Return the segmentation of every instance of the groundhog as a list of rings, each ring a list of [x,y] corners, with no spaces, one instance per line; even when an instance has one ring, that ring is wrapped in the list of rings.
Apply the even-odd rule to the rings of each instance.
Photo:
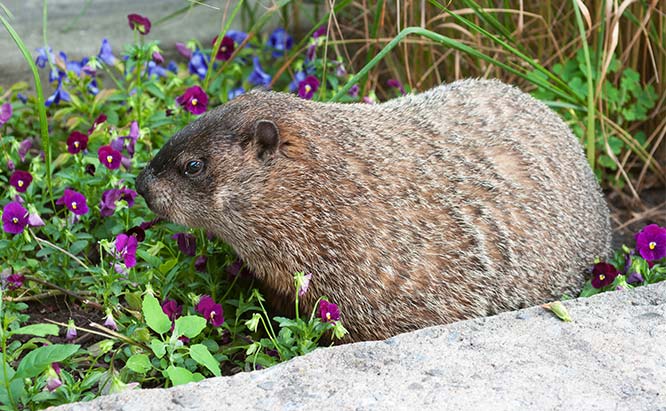
[[[608,207],[576,137],[553,110],[516,88],[493,80],[464,80],[378,104],[344,104],[312,102],[287,94],[265,91],[251,91],[201,116],[170,139],[137,178],[137,189],[158,216],[189,227],[201,227],[228,243],[255,274],[277,308],[292,305],[295,299],[293,274],[301,270],[313,274],[309,290],[301,299],[301,309],[310,312],[321,295],[338,304],[351,341],[382,339],[410,330],[521,308],[569,295],[574,297],[584,281],[584,273],[597,256],[606,256],[611,238]]]

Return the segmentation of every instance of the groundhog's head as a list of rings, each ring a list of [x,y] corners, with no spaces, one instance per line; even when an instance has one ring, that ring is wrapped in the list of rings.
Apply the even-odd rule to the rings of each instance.
[[[271,182],[271,176],[276,174],[275,170],[283,161],[296,161],[288,153],[289,140],[283,138],[271,96],[280,99],[275,93],[260,92],[238,97],[231,102],[211,111],[187,126],[170,139],[139,175],[136,182],[137,191],[144,197],[151,210],[164,219],[190,227],[204,228],[213,233],[223,237],[238,223],[237,217],[246,208],[252,206]]]

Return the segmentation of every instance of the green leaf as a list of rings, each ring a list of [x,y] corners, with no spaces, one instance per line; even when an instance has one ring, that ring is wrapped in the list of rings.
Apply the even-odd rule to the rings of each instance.
[[[580,297],[589,297],[596,294],[600,293],[600,290],[595,288],[592,286],[590,281],[587,281],[582,290],[581,289]]]
[[[30,352],[21,360],[16,373],[15,378],[30,378],[38,375],[45,371],[53,362],[60,362],[66,359],[75,353],[79,349],[80,345],[64,344],[55,344],[53,345],[40,347]]]
[[[166,351],[166,345],[165,343],[161,341],[156,339],[152,339],[150,342],[150,347],[152,351],[153,351],[157,358],[161,358],[165,355]]]
[[[199,373],[194,374],[188,370],[184,368],[171,365],[166,370],[167,377],[169,378],[174,386],[179,385],[185,384],[191,382],[195,382],[203,380],[205,378]]]
[[[598,164],[603,167],[605,167],[611,170],[615,170],[617,169],[617,165],[613,159],[606,155],[600,155],[598,159]]]
[[[191,339],[195,337],[200,334],[202,330],[206,327],[206,319],[200,316],[188,315],[176,319],[175,324],[174,333],[177,337],[181,336],[185,336]]]
[[[195,344],[190,347],[190,357],[199,363],[204,366],[216,376],[221,376],[221,371],[218,362],[209,351],[203,344]]]
[[[33,325],[28,325],[9,332],[9,335],[14,335],[18,334],[25,335],[32,335],[42,337],[44,337],[48,335],[57,336],[59,332],[59,327],[54,324],[31,324]]]
[[[163,334],[169,331],[171,327],[171,321],[162,309],[157,298],[149,294],[146,294],[143,299],[142,310],[146,323],[151,329],[160,334]]]
[[[88,244],[88,241],[84,240],[78,240],[80,241],[75,241],[69,248],[68,250],[71,254],[76,255],[80,253]]]
[[[549,310],[555,314],[560,319],[565,322],[570,322],[572,321],[571,317],[563,304],[559,301],[554,301],[554,302],[543,304],[542,307]]]
[[[178,263],[178,260],[174,258],[166,261],[158,267],[159,271],[163,274],[168,274],[171,269]]]
[[[149,371],[152,367],[149,358],[146,354],[136,354],[131,356],[126,363],[126,367],[133,371],[137,373],[144,374]]]

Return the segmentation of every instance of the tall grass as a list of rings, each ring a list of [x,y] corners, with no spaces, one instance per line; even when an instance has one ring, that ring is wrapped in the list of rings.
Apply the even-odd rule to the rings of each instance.
[[[357,73],[347,84],[359,83],[362,91],[375,90],[380,97],[387,98],[392,92],[385,86],[389,78],[399,79],[413,90],[425,90],[438,84],[466,77],[492,77],[516,84],[527,91],[547,91],[554,97],[545,102],[565,116],[581,137],[590,163],[597,168],[605,183],[638,198],[642,189],[666,185],[666,3],[658,0],[591,1],[573,0],[564,2],[532,1],[517,2],[460,0],[456,1],[430,0],[375,1],[356,0],[333,13],[338,24],[329,27],[331,53],[341,59]],[[652,87],[658,100],[643,119],[618,118],[618,109],[607,93],[607,85],[619,88],[625,79],[621,72],[628,68],[639,74],[641,88]],[[576,60],[579,49],[583,51],[584,94],[556,72],[557,67]],[[331,2],[326,1],[323,12],[331,11]],[[616,146],[619,140],[623,148],[618,152]],[[613,69],[618,62],[621,69]]]

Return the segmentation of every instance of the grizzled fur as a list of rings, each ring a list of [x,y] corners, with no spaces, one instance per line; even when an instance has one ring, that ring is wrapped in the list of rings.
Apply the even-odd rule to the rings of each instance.
[[[204,228],[230,244],[254,272],[278,307],[294,303],[293,273],[298,271],[313,272],[310,289],[302,300],[303,309],[311,310],[318,296],[325,295],[339,305],[352,341],[386,338],[400,332],[520,308],[560,297],[564,292],[574,296],[582,284],[584,270],[596,256],[607,255],[610,239],[609,212],[578,141],[561,119],[546,106],[513,87],[494,81],[464,80],[376,105],[317,103],[274,92],[256,91],[242,96],[206,114],[179,132],[167,143],[137,179],[137,188],[157,215],[187,226]],[[189,176],[183,171],[192,159],[204,161],[203,171]]]

